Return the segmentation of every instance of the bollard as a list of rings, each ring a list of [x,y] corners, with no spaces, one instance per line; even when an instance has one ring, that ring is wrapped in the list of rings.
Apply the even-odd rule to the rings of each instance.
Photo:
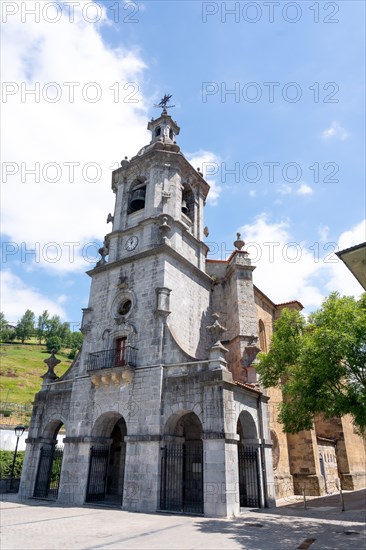
[[[340,483],[339,486],[340,495],[341,503],[341,510],[344,511],[345,511],[344,500],[342,489]]]
[[[304,508],[306,511],[307,507],[306,498],[305,487],[303,489],[303,494]]]

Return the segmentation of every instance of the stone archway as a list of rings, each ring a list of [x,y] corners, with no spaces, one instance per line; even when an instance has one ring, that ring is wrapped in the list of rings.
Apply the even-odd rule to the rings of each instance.
[[[64,426],[63,421],[56,419],[49,422],[44,429],[40,451],[36,477],[33,495],[34,498],[43,498],[51,500],[56,500],[58,496],[63,456],[63,445],[57,445],[57,440],[59,432]]]
[[[124,419],[120,414],[113,412],[103,414],[103,415],[97,419],[92,431],[92,444],[90,450],[89,469],[86,498],[86,502],[102,502],[106,504],[122,505],[126,452],[126,444],[125,439],[127,435],[127,427]]]
[[[183,412],[174,414],[165,425],[164,446],[162,447],[161,468],[160,509],[173,512],[203,514],[203,456],[202,425],[200,420],[194,412]]]
[[[239,436],[238,449],[239,488],[240,507],[253,507],[258,508],[261,504],[261,491],[259,443],[255,422],[251,414],[247,411],[242,411],[237,422],[237,432]]]

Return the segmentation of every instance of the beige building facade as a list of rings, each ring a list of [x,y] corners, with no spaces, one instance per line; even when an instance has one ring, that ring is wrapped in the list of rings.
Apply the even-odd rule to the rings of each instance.
[[[351,417],[347,415],[341,418],[325,419],[320,416],[315,418],[313,430],[301,432],[297,434],[285,434],[278,420],[278,405],[282,400],[281,390],[277,388],[271,388],[268,392],[269,398],[270,428],[273,447],[273,462],[276,498],[282,498],[294,494],[303,494],[304,488],[307,495],[323,495],[337,491],[339,484],[345,490],[356,490],[366,486],[366,452],[365,440],[355,433]],[[259,339],[259,345],[262,351],[266,352],[269,348],[273,330],[273,323],[279,316],[284,307],[300,311],[303,306],[297,301],[276,305],[255,286],[255,300],[256,304]]]

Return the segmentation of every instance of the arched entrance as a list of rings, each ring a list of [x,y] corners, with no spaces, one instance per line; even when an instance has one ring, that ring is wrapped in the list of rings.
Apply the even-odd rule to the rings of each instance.
[[[95,442],[91,446],[87,489],[86,498],[86,502],[102,502],[106,504],[122,505],[126,450],[126,445],[125,438],[127,434],[126,424],[123,418],[117,413],[107,413],[98,419],[93,429],[92,436]]]
[[[203,459],[202,426],[200,420],[194,413],[190,412],[180,416],[174,415],[167,423],[164,439],[165,444],[162,448],[161,469],[160,509],[173,512],[203,514]]]
[[[43,443],[41,447],[34,491],[33,498],[43,498],[53,500],[57,499],[59,487],[63,455],[63,445],[58,445],[58,436],[63,427],[63,423],[59,420],[55,420],[48,424],[44,432]]]
[[[260,470],[259,465],[260,461],[259,452],[259,442],[257,436],[257,430],[253,418],[247,411],[243,411],[240,415],[237,424],[237,432],[239,436],[238,451],[239,487],[240,507],[260,507]]]

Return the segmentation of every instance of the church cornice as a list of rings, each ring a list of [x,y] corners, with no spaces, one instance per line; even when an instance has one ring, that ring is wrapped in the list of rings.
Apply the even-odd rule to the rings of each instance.
[[[171,150],[171,145],[160,144],[160,147],[156,147],[158,144],[146,145],[146,150],[140,155],[136,155],[128,161],[123,161],[123,166],[117,169],[112,172],[112,189],[115,190],[116,185],[123,183],[128,180],[137,176],[142,171],[140,165],[145,164],[152,156],[154,160],[154,166],[163,167],[167,163],[177,162],[185,177],[192,179],[199,186],[204,200],[206,200],[210,187],[201,173],[194,168],[180,151],[178,152]],[[165,156],[168,158],[160,158]]]
[[[210,285],[213,283],[213,278],[193,264],[176,250],[169,245],[165,244],[158,245],[135,254],[132,256],[123,258],[112,262],[108,262],[104,264],[87,271],[86,274],[91,277],[97,274],[129,264],[141,259],[152,256],[161,255],[165,253],[177,260],[201,277],[201,279],[205,281]]]
[[[109,233],[104,237],[109,240],[112,237],[116,237],[127,236],[134,233],[137,229],[152,224],[159,226],[162,217],[168,215],[162,212],[157,215],[145,218],[136,223],[136,225],[131,226],[124,229],[118,229],[113,231]],[[207,245],[202,241],[198,239],[191,233],[189,231],[186,223],[183,222],[179,219],[170,217],[172,221],[179,229],[183,231],[183,235],[192,245],[204,247],[207,252],[209,249]]]

